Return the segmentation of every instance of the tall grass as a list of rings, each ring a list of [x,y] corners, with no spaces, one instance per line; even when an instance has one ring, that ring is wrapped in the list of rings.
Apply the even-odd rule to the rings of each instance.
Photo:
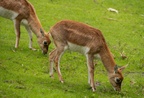
[[[87,81],[87,72],[86,61],[84,56],[78,53],[70,52],[69,51],[64,54],[61,60],[61,69],[62,73],[65,83],[61,84],[58,79],[57,73],[54,74],[54,79],[50,78],[48,73],[49,67],[48,55],[43,55],[37,43],[37,40],[34,34],[34,46],[38,51],[33,51],[28,49],[28,35],[25,29],[21,26],[21,36],[19,48],[17,49],[14,48],[15,41],[15,37],[13,25],[12,21],[0,17],[0,98],[54,98],[54,97],[59,98],[73,98],[77,97],[82,98],[109,98],[107,97],[113,98],[118,97],[131,98],[140,97],[144,96],[144,57],[143,52],[144,54],[144,11],[143,0],[104,0],[86,0],[43,0],[39,1],[35,0],[29,0],[34,6],[36,10],[38,16],[44,28],[48,33],[50,27],[60,20],[67,19],[74,20],[88,24],[96,28],[100,29],[103,33],[109,47],[113,54],[118,65],[124,65],[129,64],[129,66],[123,71],[125,78],[122,85],[122,92],[115,92],[109,82],[107,77],[107,73],[102,64],[100,60],[96,60],[97,64],[95,67],[95,81],[101,85],[97,86],[97,91],[94,93],[90,90]],[[118,10],[120,12],[117,14],[106,10],[111,7]],[[120,54],[122,52],[126,55],[127,59],[122,59]],[[52,43],[49,48],[49,52],[54,49],[54,44]]]

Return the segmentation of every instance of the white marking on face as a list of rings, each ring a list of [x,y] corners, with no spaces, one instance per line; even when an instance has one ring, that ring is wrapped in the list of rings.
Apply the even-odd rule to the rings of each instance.
[[[77,45],[70,42],[68,42],[68,48],[69,50],[78,52],[83,54],[87,54],[89,52],[90,48],[89,47]]]
[[[0,7],[0,16],[1,16],[5,18],[11,19],[11,20],[15,19],[18,15],[18,13],[11,10],[6,9],[2,7]]]

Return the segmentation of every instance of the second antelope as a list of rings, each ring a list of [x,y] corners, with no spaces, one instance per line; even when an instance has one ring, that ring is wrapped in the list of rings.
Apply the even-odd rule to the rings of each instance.
[[[96,89],[94,81],[94,64],[93,60],[96,54],[99,54],[102,61],[108,73],[109,80],[112,85],[114,89],[114,90],[119,91],[121,90],[121,84],[123,80],[122,70],[126,67],[125,66],[118,68],[110,51],[106,43],[105,39],[102,34],[101,31],[92,27],[82,23],[69,20],[64,20],[57,23],[51,28],[49,33],[50,33],[53,39],[54,43],[56,47],[50,54],[49,58],[50,62],[50,76],[53,77],[53,65],[55,62],[56,68],[56,70],[58,74],[59,79],[62,83],[64,82],[60,71],[60,64],[59,66],[60,59],[63,53],[67,50],[76,51],[81,53],[85,55],[87,60],[88,74],[88,82],[94,92]]]
[[[16,36],[15,48],[18,48],[20,36],[20,24],[23,24],[28,32],[29,34],[29,41],[30,39],[29,48],[32,49],[33,49],[32,44],[32,32],[34,32],[34,35],[35,33],[38,39],[38,42],[41,48],[43,53],[46,54],[48,50],[48,47],[51,41],[50,41],[48,33],[47,35],[42,28],[41,24],[37,16],[33,6],[26,0],[0,0],[0,16],[4,17],[5,18],[11,19],[14,23],[15,30]]]

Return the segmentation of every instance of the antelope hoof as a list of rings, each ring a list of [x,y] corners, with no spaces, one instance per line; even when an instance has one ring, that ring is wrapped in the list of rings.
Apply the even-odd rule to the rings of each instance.
[[[52,78],[54,78],[54,76],[52,75],[49,76]]]
[[[92,88],[92,91],[95,92],[97,90],[94,88]]]
[[[59,82],[64,83],[64,81],[62,80]]]
[[[17,49],[19,47],[15,45],[15,49]]]

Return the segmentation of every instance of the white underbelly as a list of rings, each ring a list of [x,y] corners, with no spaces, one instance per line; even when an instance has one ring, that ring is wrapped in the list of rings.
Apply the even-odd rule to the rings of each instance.
[[[11,10],[6,9],[2,7],[0,7],[0,16],[1,16],[5,18],[11,19],[11,20],[15,19],[18,15],[18,13]]]
[[[25,26],[28,26],[28,21],[26,19],[22,19],[21,24]]]
[[[90,48],[89,47],[77,45],[69,42],[68,43],[67,49],[73,51],[78,52],[83,54],[87,54],[89,52]]]

